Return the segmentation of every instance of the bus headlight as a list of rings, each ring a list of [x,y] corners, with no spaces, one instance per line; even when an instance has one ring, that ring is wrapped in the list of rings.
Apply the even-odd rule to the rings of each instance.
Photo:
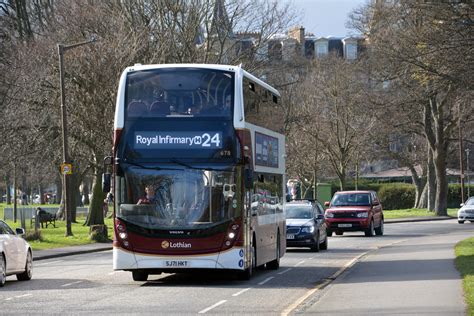
[[[117,219],[116,221],[115,232],[118,240],[119,240],[122,242],[123,246],[128,248],[130,244],[129,245],[128,237],[128,233],[126,227],[121,221]]]
[[[235,233],[234,232],[230,232],[228,235],[229,240],[230,239],[233,239],[235,237]]]

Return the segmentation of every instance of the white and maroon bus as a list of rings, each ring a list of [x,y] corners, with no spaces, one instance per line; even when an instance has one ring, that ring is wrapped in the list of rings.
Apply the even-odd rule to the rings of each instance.
[[[261,125],[262,121],[271,128],[272,124],[270,112],[277,108],[281,96],[278,91],[238,66],[191,64],[169,64],[165,65],[137,65],[126,68],[120,80],[115,111],[112,185],[114,192],[114,222],[113,269],[132,272],[134,281],[146,281],[149,274],[172,273],[204,269],[222,269],[234,271],[243,279],[248,279],[256,267],[265,265],[271,269],[278,269],[280,260],[286,251],[285,220],[283,209],[285,198],[285,140],[283,135]],[[145,188],[151,191],[144,204]]]

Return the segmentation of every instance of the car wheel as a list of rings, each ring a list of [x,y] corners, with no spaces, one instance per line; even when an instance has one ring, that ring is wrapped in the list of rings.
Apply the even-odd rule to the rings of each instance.
[[[134,270],[136,271],[132,271],[132,277],[134,281],[147,281],[148,277],[148,273],[143,270]]]
[[[365,231],[365,236],[370,237],[374,236],[375,231],[374,230],[374,224],[372,219],[371,221],[368,228]]]
[[[330,237],[332,236],[333,232],[328,230],[327,232],[327,236]]]
[[[385,220],[381,219],[380,224],[380,226],[375,229],[375,234],[379,236],[382,236],[384,233],[384,221]]]
[[[339,236],[342,236],[343,235],[343,231],[336,231],[335,234]]]
[[[317,231],[316,234],[315,243],[310,247],[312,251],[317,252],[319,252],[320,248],[319,237],[319,231]]]
[[[3,287],[6,282],[6,266],[5,259],[3,256],[3,254],[1,254],[0,257],[0,287]]]
[[[464,224],[464,220],[458,220],[459,225],[460,224]]]
[[[279,269],[280,263],[280,235],[278,231],[277,235],[276,254],[276,259],[273,260],[267,263],[266,266],[268,269],[275,270]]]
[[[33,267],[32,259],[32,255],[31,251],[28,251],[27,257],[25,265],[25,268],[24,272],[16,275],[18,281],[26,281],[31,279],[32,277],[32,265]]]
[[[328,240],[327,235],[323,243],[320,244],[320,249],[323,250],[327,250],[328,248]]]

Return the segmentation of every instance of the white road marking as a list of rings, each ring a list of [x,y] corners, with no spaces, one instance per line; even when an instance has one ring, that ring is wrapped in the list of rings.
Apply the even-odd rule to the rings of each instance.
[[[121,271],[114,271],[107,274],[109,275],[113,275],[117,273],[123,273],[128,271],[124,271],[120,270]]]
[[[7,298],[3,299],[6,301],[10,301],[14,299],[15,298],[21,298],[31,296],[33,295],[30,293],[26,294],[25,294],[12,297]]]
[[[62,285],[62,287],[65,287],[70,286],[76,284],[82,283],[84,281],[76,281],[74,282]]]
[[[15,296],[15,298],[19,298],[31,296],[33,295],[30,293],[26,294],[20,295],[19,296]]]
[[[295,265],[293,266],[296,267],[304,263],[305,263],[306,260],[302,260],[304,261],[301,261]]]
[[[275,277],[270,277],[268,278],[263,281],[259,283],[258,284],[258,285],[262,285],[266,283]]]
[[[276,274],[281,275],[293,269],[291,268],[289,268],[285,270]]]
[[[35,263],[34,266],[39,266],[52,264],[57,263],[63,262],[65,260],[59,260],[55,261],[40,263]]]
[[[202,314],[203,314],[213,309],[218,306],[223,304],[227,302],[227,300],[222,300],[213,305],[205,309],[200,311],[200,312],[197,313]]]
[[[231,295],[235,297],[238,296],[243,293],[251,289],[252,288],[247,288],[245,289],[244,289],[236,293],[235,293]]]

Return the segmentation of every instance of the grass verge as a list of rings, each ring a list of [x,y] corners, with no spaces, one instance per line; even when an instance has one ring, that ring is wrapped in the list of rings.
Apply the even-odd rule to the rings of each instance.
[[[56,227],[49,226],[41,229],[41,240],[28,241],[32,247],[33,251],[40,250],[65,247],[95,243],[95,241],[91,240],[89,232],[90,227],[84,225],[86,219],[83,217],[78,217],[76,223],[71,223],[71,229],[73,236],[65,237],[66,229],[66,222],[58,220],[56,222]],[[107,227],[109,240],[113,235],[113,220],[107,217],[104,221]],[[16,223],[11,220],[6,220],[5,222],[14,229],[21,226],[21,223],[18,219]],[[27,233],[34,231],[34,227],[30,220],[27,220],[25,229]],[[0,203],[0,218],[3,219],[4,207],[7,205],[4,203]],[[46,207],[60,207],[57,205],[46,205]]]
[[[432,212],[426,209],[404,209],[400,210],[384,210],[384,215],[385,219],[398,219],[402,218],[419,217],[429,217],[434,216],[436,215]],[[448,209],[448,216],[457,217],[457,210],[459,209]]]
[[[455,248],[456,260],[456,266],[458,270],[461,274],[463,278],[463,285],[465,301],[467,305],[467,315],[474,316],[474,237],[462,241],[457,244]]]

